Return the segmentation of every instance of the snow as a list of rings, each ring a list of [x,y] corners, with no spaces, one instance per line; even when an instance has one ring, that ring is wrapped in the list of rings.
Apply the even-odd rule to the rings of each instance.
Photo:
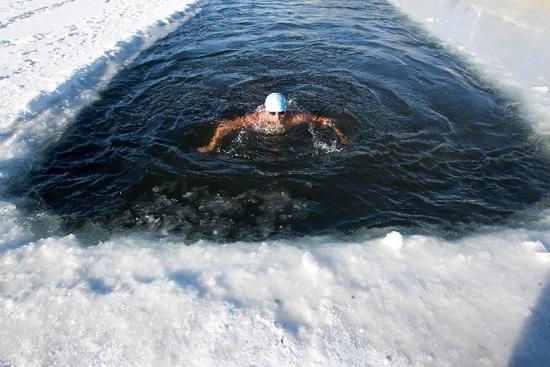
[[[220,245],[202,242],[191,245],[148,239],[138,234],[112,239],[93,247],[83,247],[74,236],[35,239],[19,220],[21,214],[9,198],[0,195],[0,366],[78,366],[207,365],[432,366],[506,366],[511,360],[548,366],[550,355],[545,343],[550,342],[549,319],[550,215],[544,211],[522,229],[500,229],[454,241],[391,232],[381,238],[344,242],[331,238],[306,237],[294,240]],[[21,167],[36,159],[47,142],[58,137],[73,114],[119,69],[142,49],[201,9],[187,1],[8,0],[0,4],[0,184],[16,177]],[[549,26],[543,22],[548,7],[542,1],[392,0],[397,5],[456,50],[460,50],[488,75],[523,100],[539,133],[544,134],[550,115],[548,99],[550,48],[545,44]]]
[[[487,235],[451,243],[432,238],[415,236],[402,239],[402,248],[388,247],[385,239],[343,244],[324,239],[305,239],[291,243],[242,243],[223,246],[206,244],[187,246],[172,243],[154,244],[138,238],[115,239],[91,248],[82,248],[72,236],[45,239],[4,252],[0,258],[0,278],[2,326],[0,330],[0,356],[14,365],[220,365],[309,365],[333,366],[342,365],[453,365],[505,365],[526,317],[540,292],[548,266],[536,259],[535,252],[545,248],[528,243],[531,234],[508,232],[506,244],[498,236]],[[392,241],[400,243],[400,235],[394,233]]]
[[[192,2],[188,0],[149,1],[145,0],[133,1],[116,0],[108,1],[75,0],[55,1],[20,1],[10,0],[0,8],[0,106],[0,132],[3,137],[0,147],[0,158],[5,160],[29,153],[36,145],[28,144],[44,135],[51,135],[51,130],[60,130],[68,116],[63,116],[63,110],[75,110],[77,105],[90,100],[91,96],[81,92],[92,91],[99,87],[117,70],[121,63],[129,61],[137,52],[169,32],[186,19],[183,13]],[[32,128],[26,122],[40,114],[47,115],[51,109],[57,109],[55,118],[46,116],[40,121],[32,121]]]
[[[402,236],[399,232],[393,231],[386,235],[382,241],[382,244],[389,247],[394,249],[395,250],[400,250],[403,246],[403,238]]]

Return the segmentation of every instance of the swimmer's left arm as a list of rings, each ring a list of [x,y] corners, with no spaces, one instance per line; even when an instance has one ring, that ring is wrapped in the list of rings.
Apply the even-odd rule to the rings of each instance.
[[[336,125],[333,119],[328,118],[319,116],[312,115],[304,113],[297,113],[291,120],[292,125],[297,124],[304,122],[310,122],[314,127],[318,127],[325,126],[331,128],[334,132],[342,145],[346,145],[348,142],[347,137],[343,133]]]
[[[330,122],[323,123],[324,126],[327,126],[331,128],[334,132],[340,141],[340,142],[342,145],[346,145],[348,144],[348,140],[347,138],[340,129],[336,126],[332,120],[328,121]]]

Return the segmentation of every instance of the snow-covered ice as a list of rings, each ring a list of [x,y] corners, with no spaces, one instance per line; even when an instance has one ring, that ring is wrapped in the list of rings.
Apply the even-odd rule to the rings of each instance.
[[[543,249],[524,244],[533,236],[527,233],[506,232],[450,243],[426,237],[405,238],[400,249],[392,245],[401,240],[394,234],[384,239],[345,244],[323,239],[306,239],[292,243],[209,245],[154,244],[135,238],[114,239],[96,247],[82,249],[73,237],[44,239],[3,253],[0,259],[1,315],[0,357],[15,365],[220,365],[300,365],[439,366],[506,365],[526,319],[544,286],[543,280],[548,266],[534,255]]]
[[[195,3],[190,0],[123,1],[119,0],[106,1],[72,0],[59,1],[53,0],[15,1],[10,0],[0,6],[0,133],[2,137],[0,155],[4,160],[30,153],[42,143],[41,138],[52,136],[52,130],[59,131],[66,120],[59,117],[74,111],[79,103],[84,103],[92,97],[89,93],[106,81],[125,62],[142,49],[175,28],[197,9],[187,9]],[[55,118],[51,118],[52,109],[55,110]]]
[[[381,238],[342,243],[330,238],[303,238],[290,242],[243,243],[220,245],[200,242],[190,246],[166,241],[157,243],[139,235],[114,238],[93,247],[82,247],[74,236],[35,239],[20,223],[17,207],[5,197],[0,201],[0,366],[44,366],[241,365],[274,366],[288,365],[351,366],[502,366],[529,363],[542,366],[550,360],[550,351],[541,344],[550,341],[548,316],[550,307],[549,257],[550,213],[539,212],[539,221],[520,229],[501,229],[451,242],[424,236],[404,236],[394,231]],[[8,0],[0,4],[0,184],[9,180],[26,164],[37,158],[48,141],[57,137],[76,110],[122,66],[143,48],[200,10],[200,5],[187,1]],[[502,76],[497,81],[525,102],[526,111],[543,118],[530,120],[542,135],[549,120],[550,50],[546,45],[548,7],[541,1],[392,0],[454,49],[461,50],[489,76]]]

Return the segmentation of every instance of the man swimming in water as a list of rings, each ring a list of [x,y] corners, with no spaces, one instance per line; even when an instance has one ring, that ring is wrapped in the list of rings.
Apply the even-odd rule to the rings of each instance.
[[[335,124],[332,119],[295,111],[287,111],[287,103],[285,97],[279,93],[272,93],[267,96],[264,105],[266,110],[264,110],[231,120],[221,122],[216,129],[212,138],[208,145],[196,149],[202,153],[211,152],[219,143],[221,139],[231,132],[238,129],[247,128],[271,134],[281,134],[286,132],[292,127],[302,123],[309,123],[314,127],[320,127],[325,126],[331,128],[334,132],[342,145],[347,144],[347,138]]]

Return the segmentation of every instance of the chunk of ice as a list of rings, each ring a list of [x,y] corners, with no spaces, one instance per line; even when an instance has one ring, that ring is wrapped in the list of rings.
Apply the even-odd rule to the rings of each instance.
[[[403,239],[402,235],[398,232],[396,231],[392,231],[386,235],[384,239],[382,239],[381,243],[385,246],[389,247],[395,250],[400,250],[403,246]]]

